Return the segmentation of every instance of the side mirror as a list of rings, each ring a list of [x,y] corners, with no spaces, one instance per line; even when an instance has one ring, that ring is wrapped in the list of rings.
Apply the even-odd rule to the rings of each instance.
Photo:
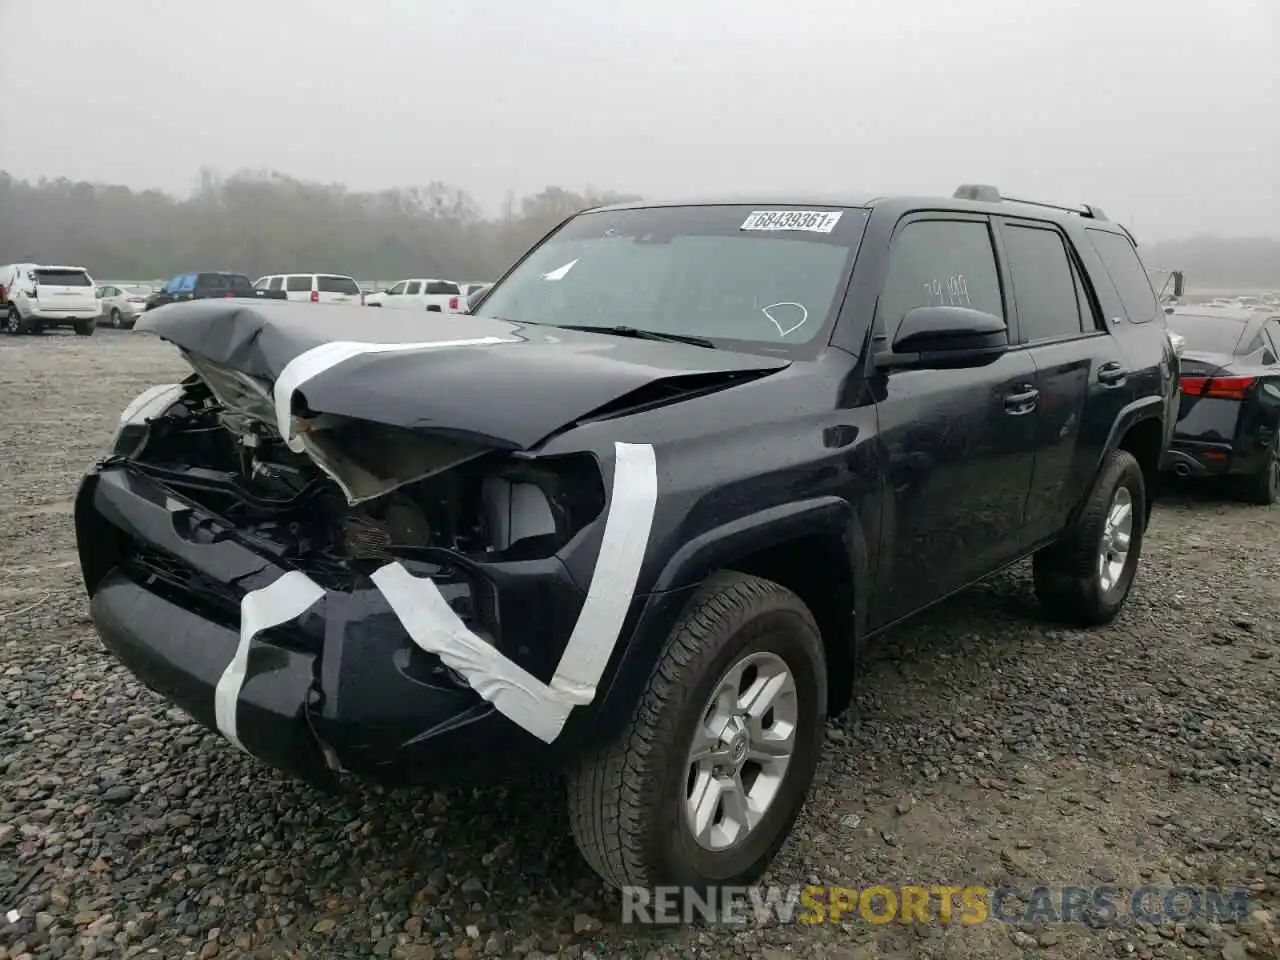
[[[894,338],[891,350],[876,355],[874,362],[878,369],[918,369],[972,367],[985,365],[1008,351],[1008,331],[1006,323],[999,317],[982,311],[952,306],[927,306],[913,309],[906,313]]]

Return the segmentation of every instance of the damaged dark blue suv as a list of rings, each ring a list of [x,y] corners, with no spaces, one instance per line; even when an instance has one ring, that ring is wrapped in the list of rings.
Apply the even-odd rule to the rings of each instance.
[[[125,410],[112,452],[86,477],[76,504],[77,536],[93,619],[107,647],[145,683],[264,762],[321,785],[347,774],[391,785],[491,779],[554,766],[566,771],[574,835],[588,862],[612,884],[740,885],[761,874],[798,815],[820,755],[825,717],[848,705],[860,645],[870,636],[1008,564],[1032,556],[1036,591],[1050,614],[1087,626],[1111,621],[1133,585],[1176,395],[1177,359],[1131,237],[1097,212],[1005,200],[991,187],[964,187],[952,198],[819,203],[628,204],[573,216],[520,260],[466,316],[367,315],[339,306],[234,300],[175,303],[147,313],[136,327],[175,344],[194,371],[183,383],[154,387]]]

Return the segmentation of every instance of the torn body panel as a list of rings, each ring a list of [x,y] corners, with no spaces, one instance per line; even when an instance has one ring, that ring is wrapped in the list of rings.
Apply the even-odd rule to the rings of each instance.
[[[764,376],[790,366],[784,358],[687,347],[680,344],[627,339],[554,327],[522,325],[461,315],[420,316],[378,310],[359,320],[360,342],[351,341],[351,310],[338,306],[279,302],[195,301],[170,305],[145,314],[135,329],[165,338],[207,369],[211,365],[273,385],[272,408],[279,435],[292,442],[301,418],[315,426],[318,413],[417,431],[491,449],[528,450],[582,419],[623,406],[673,402],[686,396]]]
[[[344,570],[332,561],[301,573],[293,545],[280,538],[278,556],[263,555],[257,531],[234,526],[132,466],[105,466],[85,479],[76,507],[77,535],[95,623],[107,646],[145,683],[256,756],[314,783],[325,783],[336,767],[382,782],[434,782],[465,775],[476,748],[456,743],[481,727],[513,748],[512,771],[537,743],[555,742],[571,709],[585,698],[562,694],[554,686],[562,673],[580,684],[582,663],[604,665],[598,657],[568,659],[569,644],[593,591],[619,621],[612,635],[596,632],[594,639],[611,650],[635,601],[631,584],[594,583],[584,593],[557,557],[477,560],[436,549],[433,560],[361,561]],[[510,707],[513,676],[527,693],[523,706]]]

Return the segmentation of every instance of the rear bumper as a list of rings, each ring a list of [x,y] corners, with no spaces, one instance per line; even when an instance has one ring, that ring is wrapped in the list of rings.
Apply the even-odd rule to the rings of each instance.
[[[1184,438],[1175,439],[1162,459],[1161,470],[1181,476],[1197,478],[1250,475],[1262,469],[1267,462],[1268,444],[1272,441],[1271,433],[1257,433],[1252,438],[1238,438],[1235,443],[1196,440]]]
[[[433,656],[415,645],[377,587],[352,575],[345,582],[323,581],[324,597],[296,620],[255,637],[236,709],[236,735],[247,751],[272,766],[322,787],[333,784],[341,772],[386,785],[489,781],[555,766],[592,727],[588,709],[577,710],[561,736],[548,745],[512,722]],[[82,484],[75,506],[77,538],[93,621],[106,647],[139,679],[210,729],[217,730],[215,690],[240,641],[235,595],[262,588],[280,578],[290,566],[225,534],[225,523],[188,505],[179,505],[155,481],[125,467],[92,471]],[[465,595],[478,620],[501,622],[501,648],[542,681],[549,680],[555,657],[581,608],[582,594],[557,558],[500,565],[510,569],[483,571],[502,585],[490,602],[477,574],[433,578],[449,600]],[[628,622],[634,622],[646,602],[637,599]]]
[[[92,308],[68,310],[60,310],[41,308],[24,312],[24,317],[28,322],[33,324],[37,323],[43,327],[69,326],[77,323],[96,320],[98,313],[96,306]]]
[[[1161,469],[1179,476],[1200,478],[1225,474],[1231,457],[1231,445],[1211,442],[1175,441],[1166,452],[1161,464]]]

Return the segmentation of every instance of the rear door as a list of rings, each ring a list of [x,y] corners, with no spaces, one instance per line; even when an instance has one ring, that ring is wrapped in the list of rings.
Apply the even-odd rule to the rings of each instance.
[[[33,272],[36,283],[36,298],[40,312],[89,318],[97,315],[99,306],[94,285],[86,270],[75,268],[37,268]]]
[[[353,278],[337,275],[316,275],[316,286],[320,302],[342,304],[359,304],[361,299],[361,293],[358,285]]]
[[[285,289],[288,301],[310,301],[314,284],[314,275],[287,275],[285,279]]]
[[[1074,246],[1054,223],[998,217],[1014,303],[1017,342],[1031,354],[1036,366],[1035,385],[1038,395],[1036,451],[1031,484],[1028,492],[1022,545],[1027,548],[1063,530],[1073,509],[1086,493],[1116,417],[1132,397],[1121,348],[1105,328]]]

